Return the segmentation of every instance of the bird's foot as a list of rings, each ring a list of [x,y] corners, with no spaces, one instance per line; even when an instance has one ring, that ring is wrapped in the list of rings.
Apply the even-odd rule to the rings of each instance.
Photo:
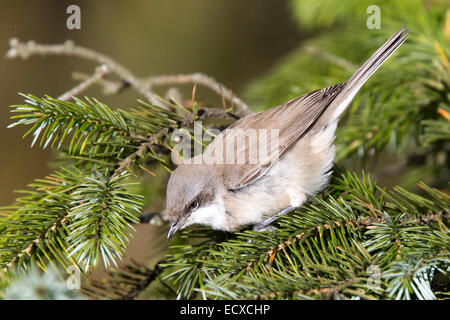
[[[253,231],[259,232],[268,231],[272,232],[274,235],[276,232],[276,228],[274,226],[270,225],[268,225],[260,226],[260,224],[253,226]]]
[[[269,231],[273,234],[277,233],[276,232],[276,228],[274,226],[270,225],[262,225],[261,223],[256,225],[255,225],[252,230],[256,232],[260,232]],[[255,243],[255,241],[251,240],[247,240],[248,243]]]
[[[262,231],[269,230],[275,233],[275,229],[271,224],[281,216],[285,215],[295,209],[295,207],[291,205],[283,209],[274,215],[270,217],[259,223],[253,227],[253,231]]]

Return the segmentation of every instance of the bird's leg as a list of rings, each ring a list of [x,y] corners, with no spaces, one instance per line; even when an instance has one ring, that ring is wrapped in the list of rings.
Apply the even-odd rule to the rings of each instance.
[[[253,231],[262,231],[269,230],[273,232],[274,232],[274,227],[269,225],[276,220],[281,216],[285,215],[295,209],[295,207],[291,205],[289,205],[289,206],[283,209],[274,215],[259,223],[253,227]]]

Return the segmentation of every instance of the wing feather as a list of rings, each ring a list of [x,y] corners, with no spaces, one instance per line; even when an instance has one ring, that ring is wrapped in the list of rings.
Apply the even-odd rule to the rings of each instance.
[[[240,189],[262,177],[312,126],[331,102],[345,86],[345,82],[321,90],[317,90],[289,101],[274,108],[242,118],[224,131],[206,148],[204,153],[213,164],[217,173],[221,176],[225,185],[228,189]]]
[[[324,126],[333,121],[337,120],[364,83],[408,37],[409,31],[404,27],[399,30],[364,63],[347,82],[335,85],[321,90],[317,90],[289,101],[274,108],[242,118],[219,135],[205,150],[203,155],[209,158],[208,162],[214,166],[216,172],[223,180],[226,187],[231,190],[242,188],[264,176],[269,169],[314,126]],[[274,138],[271,134],[274,129],[278,135]],[[260,151],[265,148],[265,152]]]

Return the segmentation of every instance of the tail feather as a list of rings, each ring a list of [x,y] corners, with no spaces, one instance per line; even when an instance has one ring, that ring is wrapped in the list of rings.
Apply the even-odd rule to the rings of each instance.
[[[345,87],[342,90],[330,104],[322,116],[322,121],[329,123],[338,119],[348,106],[362,86],[370,77],[401,45],[407,38],[410,32],[404,27],[399,30],[368,59],[353,75],[346,83]]]
[[[347,82],[348,85],[353,86],[351,85],[361,86],[386,60],[392,53],[394,53],[407,38],[409,34],[405,26],[399,30],[382,46],[363,64]]]

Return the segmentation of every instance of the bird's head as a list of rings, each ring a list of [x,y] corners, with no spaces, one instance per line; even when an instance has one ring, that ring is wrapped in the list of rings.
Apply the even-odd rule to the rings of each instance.
[[[166,207],[170,220],[170,229],[167,236],[169,240],[176,232],[190,225],[195,224],[208,225],[215,229],[225,229],[226,223],[226,211],[223,198],[225,189],[221,181],[217,176],[211,166],[200,164],[182,164],[177,169],[172,172],[168,183],[166,197]]]

